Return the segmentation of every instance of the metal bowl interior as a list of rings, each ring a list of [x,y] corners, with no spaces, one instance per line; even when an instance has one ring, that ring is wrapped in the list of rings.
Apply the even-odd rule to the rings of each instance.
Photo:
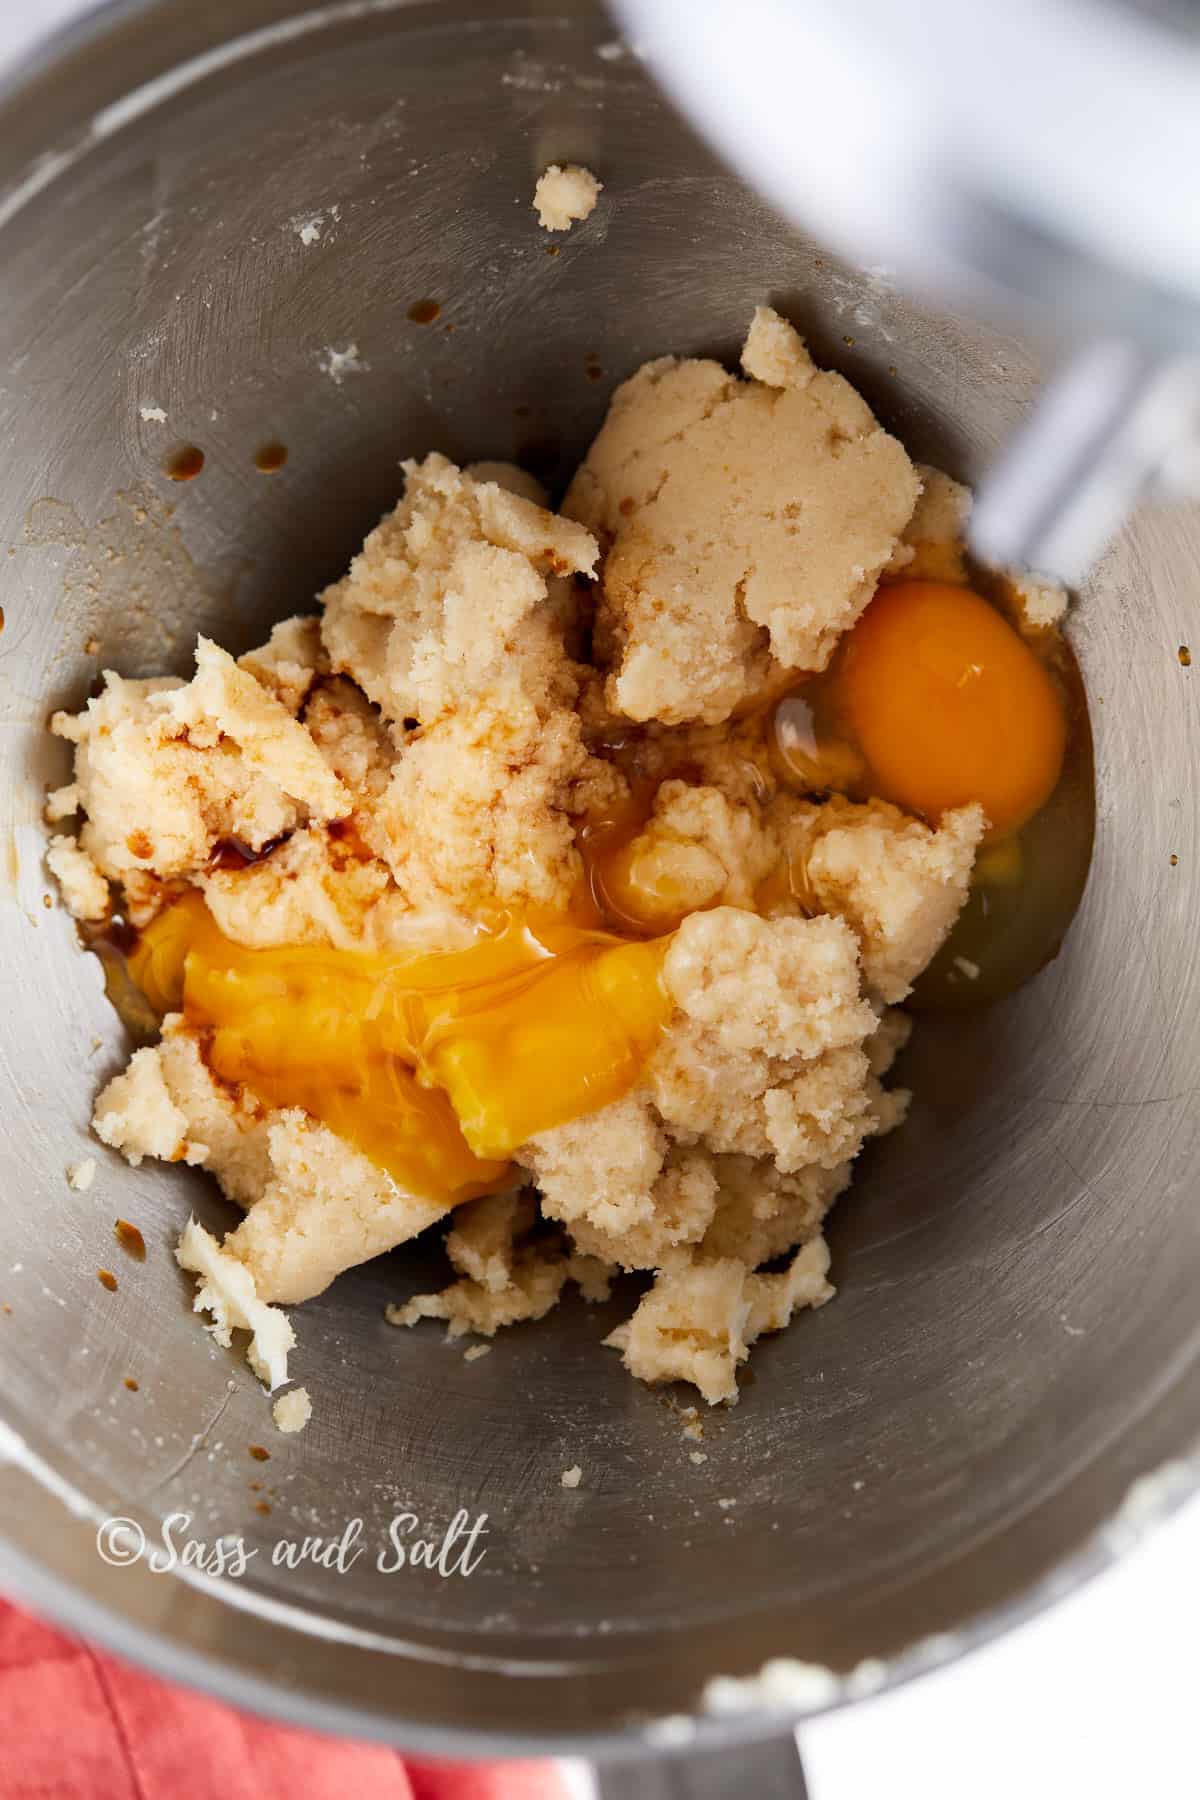
[[[966,1642],[1084,1549],[1136,1476],[1190,1447],[1200,1421],[1195,1293],[1200,1279],[1195,688],[1176,651],[1196,630],[1197,513],[1143,514],[1097,569],[1072,628],[1091,698],[1099,800],[1097,849],[1085,905],[1059,957],[1013,1001],[971,1017],[923,1020],[902,1074],[917,1092],[912,1123],[869,1155],[831,1230],[838,1301],[762,1347],[738,1408],[706,1420],[702,1464],[665,1397],[633,1385],[598,1343],[622,1311],[571,1303],[469,1365],[436,1327],[400,1334],[381,1315],[430,1274],[424,1249],[361,1268],[297,1314],[297,1368],[316,1405],[301,1438],[272,1437],[262,1392],[243,1364],[201,1335],[170,1250],[189,1207],[213,1226],[231,1215],[201,1175],[126,1165],[88,1138],[91,1096],[123,1057],[122,1031],[62,909],[46,900],[40,798],[64,766],[44,727],[52,707],[79,701],[98,669],[185,670],[197,630],[239,649],[312,600],[398,493],[400,459],[436,447],[456,457],[513,457],[560,484],[601,419],[611,385],[651,355],[734,351],[754,305],[767,298],[803,325],[818,356],[851,376],[915,454],[970,480],[1024,413],[1040,377],[1029,347],[978,323],[915,310],[882,279],[850,271],[765,210],[674,117],[600,10],[583,3],[505,13],[484,4],[333,6],[301,19],[279,0],[115,8],[58,43],[0,105],[0,424],[11,451],[0,474],[3,916],[0,968],[2,1115],[0,1498],[11,1580],[136,1654],[292,1716],[444,1747],[597,1742],[637,1717],[689,1711],[705,1678],[785,1654],[843,1669],[945,1631]],[[216,1583],[106,1565],[94,1550],[96,1519],[120,1513],[151,1529],[178,1510],[204,1539],[239,1533],[258,1553],[243,1578]],[[488,1514],[487,1556],[470,1579],[375,1568],[392,1516],[410,1510],[436,1536],[459,1510]],[[532,180],[549,159],[592,164],[606,186],[595,217],[552,245],[529,211]],[[369,1551],[345,1571],[271,1564],[279,1538],[338,1533],[357,1516]],[[118,1213],[141,1226],[150,1256],[101,1288]],[[204,449],[203,475],[175,486],[164,460],[187,443]],[[287,444],[287,467],[266,480],[253,457],[271,439]],[[67,1164],[100,1154],[91,1191],[66,1186]],[[431,324],[407,316],[427,298],[441,309]]]

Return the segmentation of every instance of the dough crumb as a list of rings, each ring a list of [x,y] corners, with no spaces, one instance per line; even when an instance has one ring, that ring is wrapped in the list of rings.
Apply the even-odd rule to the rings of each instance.
[[[542,228],[551,231],[567,231],[574,222],[585,220],[593,212],[603,185],[590,170],[580,165],[570,164],[563,166],[551,163],[537,182],[532,203]]]
[[[1066,589],[1052,577],[1015,571],[1008,574],[1008,584],[1017,606],[1022,621],[1028,629],[1038,631],[1055,627],[1062,621],[1069,607],[1069,595]]]
[[[208,1330],[222,1347],[230,1347],[234,1329],[250,1332],[246,1360],[270,1392],[288,1381],[288,1357],[295,1344],[295,1334],[286,1314],[260,1300],[249,1270],[228,1253],[193,1217],[189,1219],[176,1249],[176,1260],[182,1268],[197,1275],[198,1283],[192,1310],[212,1314]]]
[[[562,1487],[569,1489],[574,1489],[579,1487],[582,1477],[582,1468],[577,1464],[562,1472],[560,1479]]]
[[[303,1431],[312,1416],[312,1402],[305,1387],[298,1387],[283,1395],[274,1402],[273,1415],[276,1426],[283,1433],[292,1434]]]
[[[789,1658],[776,1658],[765,1663],[756,1675],[744,1677],[717,1676],[710,1679],[703,1690],[701,1702],[704,1711],[719,1717],[761,1711],[807,1712],[820,1709],[833,1703],[841,1695],[842,1683],[834,1672],[826,1667]]]
[[[47,866],[57,881],[67,908],[75,919],[97,923],[107,915],[111,903],[108,883],[92,856],[73,837],[58,835],[51,838],[46,857]],[[62,801],[63,789],[52,797],[51,804]]]
[[[92,1186],[97,1170],[97,1164],[94,1158],[87,1158],[81,1161],[69,1165],[66,1171],[66,1177],[69,1187],[76,1191],[85,1192]]]
[[[139,408],[141,420],[147,423],[166,423],[168,419],[166,411],[158,405],[144,405]]]
[[[476,1344],[467,1348],[464,1353],[464,1361],[473,1362],[491,1353],[491,1346],[487,1344]]]
[[[325,347],[319,354],[319,368],[339,387],[347,375],[369,372],[370,366],[360,355],[357,343],[351,341],[342,350],[331,345]]]

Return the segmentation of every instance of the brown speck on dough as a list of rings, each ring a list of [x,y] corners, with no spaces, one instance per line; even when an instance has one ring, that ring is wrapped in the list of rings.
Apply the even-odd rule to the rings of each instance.
[[[100,649],[100,641],[94,636],[87,639],[84,646],[84,651],[86,655],[92,656],[98,654]]]
[[[179,482],[190,481],[200,474],[205,464],[205,453],[196,445],[186,445],[171,454],[165,464],[165,472],[171,480]]]
[[[143,1235],[138,1227],[125,1219],[117,1218],[114,1227],[114,1234],[118,1242],[127,1253],[136,1260],[143,1261],[146,1255],[146,1247]]]
[[[1186,645],[1181,645],[1178,650],[1178,658],[1180,665],[1186,668],[1191,666],[1191,655],[1190,648]]]
[[[1169,860],[1171,867],[1177,867],[1179,859],[1177,854],[1171,854]]]
[[[440,301],[430,298],[426,298],[413,303],[407,310],[407,316],[410,321],[419,325],[431,324],[438,318],[442,310]]]
[[[128,1391],[137,1393],[139,1390],[139,1383],[133,1376],[126,1376],[123,1384]]]
[[[153,854],[153,844],[147,833],[139,830],[131,833],[127,836],[126,845],[131,855],[143,859],[147,859]]]
[[[626,495],[619,503],[618,511],[624,516],[630,516],[633,512],[635,508],[635,500],[631,497]]]
[[[48,910],[53,908],[54,903],[52,895],[48,894],[43,894],[42,901],[43,907]]]
[[[116,1276],[109,1270],[101,1267],[97,1272],[98,1279],[103,1287],[110,1292],[116,1292],[118,1288],[118,1282]]]
[[[270,1503],[265,1500],[259,1500],[255,1505],[254,1509],[259,1515],[268,1516],[272,1510]]]
[[[249,1455],[257,1461],[264,1462],[270,1459],[270,1452],[261,1445],[250,1445],[248,1448]]]

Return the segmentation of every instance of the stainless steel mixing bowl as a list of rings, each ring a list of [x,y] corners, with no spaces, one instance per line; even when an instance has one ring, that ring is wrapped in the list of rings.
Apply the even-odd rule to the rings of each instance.
[[[158,1668],[287,1717],[443,1750],[628,1748],[636,1720],[691,1711],[705,1679],[786,1655],[844,1670],[938,1635],[925,1661],[952,1654],[1074,1581],[1109,1552],[1101,1529],[1138,1475],[1190,1453],[1200,1425],[1197,1296],[1200,1286],[1196,676],[1177,653],[1199,629],[1196,514],[1143,514],[1098,569],[1072,627],[1093,704],[1099,797],[1098,847],[1084,908],[1059,958],[1011,1002],[971,1017],[924,1020],[903,1072],[918,1094],[911,1124],[869,1155],[831,1230],[838,1301],[760,1348],[739,1406],[708,1421],[701,1465],[665,1398],[633,1384],[598,1342],[622,1310],[571,1303],[468,1365],[437,1329],[391,1330],[382,1308],[429,1277],[409,1252],[354,1272],[294,1316],[315,1419],[299,1439],[273,1435],[262,1391],[241,1361],[203,1337],[170,1250],[189,1207],[212,1226],[230,1215],[202,1175],[157,1166],[131,1170],[87,1136],[92,1094],[123,1058],[122,1031],[42,869],[41,795],[65,764],[43,727],[53,706],[79,701],[99,668],[184,670],[198,629],[238,649],[314,596],[397,494],[402,456],[513,457],[560,481],[598,424],[613,381],[663,351],[733,353],[755,304],[769,298],[803,325],[818,355],[851,375],[914,452],[970,479],[1025,412],[1040,376],[1029,346],[963,319],[922,313],[781,225],[681,126],[593,5],[344,4],[301,15],[285,0],[114,6],[53,45],[0,98],[0,343],[3,804],[0,1494],[7,1580],[39,1604]],[[272,1566],[273,1543],[360,1519],[374,1549],[405,1508],[437,1535],[458,1510],[488,1513],[487,1557],[471,1578]],[[154,1529],[168,1512],[190,1512],[193,1536],[242,1535],[261,1550],[242,1579],[183,1578],[101,1560],[95,1526],[112,1513]],[[606,187],[595,217],[549,248],[528,207],[539,168],[566,156],[596,167]],[[163,460],[184,443],[204,449],[201,477],[174,487]],[[146,1264],[124,1261],[111,1236],[117,1213],[145,1232]],[[291,452],[280,474],[256,474],[255,450],[276,438]],[[699,1743],[765,1730],[758,1719],[703,1724]],[[67,1164],[100,1157],[89,1192],[67,1186]],[[441,303],[433,324],[407,316],[425,298]]]

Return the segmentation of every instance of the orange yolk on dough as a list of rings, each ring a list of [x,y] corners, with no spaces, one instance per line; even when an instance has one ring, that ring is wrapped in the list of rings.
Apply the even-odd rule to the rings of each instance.
[[[843,644],[829,674],[830,697],[847,733],[865,763],[868,791],[936,822],[945,811],[975,801],[988,816],[990,842],[1009,837],[1042,808],[1057,785],[1066,747],[1067,721],[1063,703],[1047,668],[996,609],[965,587],[916,580],[882,588]]]
[[[411,1192],[453,1203],[500,1186],[513,1151],[531,1136],[621,1097],[635,1083],[672,1008],[659,978],[666,941],[633,942],[563,919],[513,918],[463,951],[419,955],[347,952],[319,946],[248,950],[223,936],[198,894],[167,908],[142,934],[128,961],[131,976],[159,1012],[179,1008],[204,1035],[206,1059],[214,1074],[276,1107],[299,1106],[349,1140]]]

